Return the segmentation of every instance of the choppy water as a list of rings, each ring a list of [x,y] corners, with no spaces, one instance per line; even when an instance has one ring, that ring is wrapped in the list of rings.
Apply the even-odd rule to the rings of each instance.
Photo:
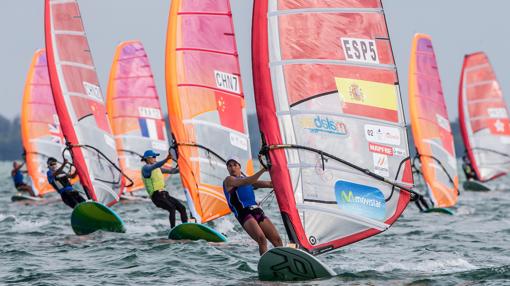
[[[35,206],[9,202],[14,191],[8,174],[10,163],[0,161],[0,284],[39,285],[218,285],[287,285],[283,283],[270,283],[257,281],[257,272],[258,248],[241,229],[232,216],[223,220],[214,227],[230,236],[227,244],[212,244],[201,241],[183,243],[166,240],[169,225],[166,212],[156,208],[150,203],[136,203],[118,204],[113,207],[127,224],[127,233],[123,234],[100,232],[81,237],[74,235],[70,226],[70,209],[60,202]],[[510,285],[510,225],[509,220],[510,190],[503,190],[510,182],[510,178],[503,178],[494,186],[500,190],[487,193],[462,192],[456,216],[436,214],[420,214],[414,206],[409,206],[402,217],[386,232],[319,258],[334,269],[338,275],[330,279],[289,284],[298,285]],[[283,235],[284,233],[275,202],[264,208]],[[174,179],[171,193],[180,193],[178,178]]]

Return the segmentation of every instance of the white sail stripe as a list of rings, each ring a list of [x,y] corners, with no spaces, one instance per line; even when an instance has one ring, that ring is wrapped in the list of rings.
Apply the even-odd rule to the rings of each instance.
[[[194,162],[207,163],[213,165],[217,165],[215,166],[221,167],[221,168],[226,170],[227,169],[225,164],[221,161],[219,161],[219,159],[214,160],[210,160],[205,158],[199,157],[189,157],[190,161]],[[222,163],[219,163],[220,162]]]
[[[57,65],[66,66],[70,66],[75,67],[82,68],[95,71],[95,67],[93,66],[81,63],[69,61],[59,61],[58,60]]]
[[[472,66],[468,68],[465,68],[464,71],[466,73],[470,72],[484,68],[490,68],[490,64],[486,63],[485,64],[477,65]]]
[[[91,100],[97,102],[101,104],[104,104],[104,101],[98,100],[97,98],[89,96],[85,94],[77,92],[67,92],[62,94],[68,94],[66,95],[73,96],[83,98],[89,100]]]
[[[448,158],[452,158],[452,157],[446,149],[442,146],[436,142],[430,139],[425,139],[422,141],[431,145],[433,145],[442,151]]]
[[[496,82],[493,80],[482,80],[484,81],[474,82],[476,83],[466,84],[466,85],[468,88],[480,86],[485,85],[492,84]]]
[[[395,71],[397,66],[389,64],[375,64],[367,63],[351,62],[343,60],[323,59],[292,59],[290,60],[286,60],[270,61],[270,67],[272,68],[280,66],[288,65],[292,65],[301,64],[299,65],[308,64],[333,65],[347,66],[356,67],[361,67],[374,68],[384,70]]]
[[[498,98],[493,97],[491,98],[476,99],[470,100],[466,103],[469,104],[477,104],[483,102],[500,102],[501,100],[502,99],[498,97]]]
[[[93,180],[94,182],[94,189],[97,189],[96,185],[104,186],[105,191],[115,198],[116,201],[118,201],[120,197],[119,198],[119,194],[115,193],[112,189],[111,185],[98,180]],[[97,194],[96,195],[97,197]]]
[[[60,4],[74,3],[77,1],[75,0],[50,0],[50,3],[51,5]]]
[[[339,209],[326,208],[314,205],[304,204],[296,204],[297,210],[308,210],[320,212],[340,217],[349,221],[366,226],[366,227],[373,228],[383,231],[391,227],[388,224],[372,219],[365,217],[359,216],[345,212]]]
[[[453,196],[453,194],[449,192],[445,192],[441,191],[441,193],[447,197],[449,202],[455,202],[456,200]],[[434,162],[427,164],[431,167],[439,171],[439,172],[443,172],[442,168],[434,161]],[[432,189],[429,185],[429,191],[431,197],[434,197],[435,206],[436,204],[437,206],[437,201],[435,198],[432,191],[430,191]],[[448,182],[448,188],[455,188],[454,184],[450,182]],[[456,191],[455,189],[454,191]]]
[[[187,119],[182,121],[184,125],[202,125],[207,126],[226,131],[227,132],[234,133],[247,139],[250,137],[246,134],[230,128],[228,128],[222,125],[215,123],[202,120],[194,119]]]
[[[273,11],[268,13],[268,17],[273,17],[282,15],[299,14],[323,13],[375,13],[380,14],[383,10],[380,8],[304,8],[300,9],[293,9],[281,10]]]
[[[492,119],[496,119],[489,116],[483,115],[482,116],[478,116],[470,117],[469,120],[473,121],[477,120]]]
[[[300,115],[326,115],[342,117],[356,119],[361,119],[380,124],[384,124],[386,126],[405,128],[405,125],[391,122],[367,117],[359,116],[336,112],[321,112],[317,111],[299,110],[293,110],[289,111],[280,111],[276,112],[277,117],[287,116]]]
[[[65,30],[55,30],[55,35],[66,35],[81,36],[85,37],[86,36],[85,32],[81,31]]]

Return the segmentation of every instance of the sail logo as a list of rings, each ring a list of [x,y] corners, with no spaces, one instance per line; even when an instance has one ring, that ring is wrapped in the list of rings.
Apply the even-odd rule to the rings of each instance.
[[[337,204],[341,210],[354,215],[365,217],[382,221],[385,219],[386,213],[386,202],[383,194],[378,188],[340,180],[335,183],[335,195]]]
[[[369,142],[369,151],[373,153],[377,153],[386,155],[391,156],[395,155],[394,154],[394,149],[391,147],[383,145],[372,143]]]
[[[506,118],[504,119],[508,118],[508,116],[507,112],[505,108],[487,108],[487,112],[490,118],[502,118],[500,119]]]
[[[387,155],[377,153],[373,153],[373,157],[374,173],[384,177],[389,177],[389,159]]]
[[[138,112],[140,117],[150,118],[155,119],[160,119],[162,118],[160,110],[156,108],[144,107],[138,107]]]
[[[372,142],[376,143],[393,145],[398,146],[401,144],[401,138],[399,129],[394,127],[373,125],[367,124],[364,126],[365,132],[365,137],[368,142]]]
[[[239,76],[215,70],[214,73],[216,87],[220,89],[240,94],[240,83]]]
[[[340,38],[345,58],[347,61],[374,64],[378,64],[379,60],[376,43],[374,40],[365,39],[349,38]]]
[[[314,118],[307,117],[298,119],[302,128],[308,130],[312,133],[326,133],[336,135],[347,135],[347,129],[346,124],[342,122],[337,120],[331,119],[328,117],[319,115]]]
[[[229,137],[231,145],[243,150],[246,151],[248,150],[248,143],[249,145],[247,138],[244,137],[240,135],[230,132]]]
[[[355,84],[351,84],[349,88],[349,90],[350,98],[356,101],[363,102],[364,102],[364,98],[363,93],[359,85]]]
[[[83,84],[85,92],[88,96],[96,100],[103,102],[103,98],[99,86],[89,83],[84,81]]]

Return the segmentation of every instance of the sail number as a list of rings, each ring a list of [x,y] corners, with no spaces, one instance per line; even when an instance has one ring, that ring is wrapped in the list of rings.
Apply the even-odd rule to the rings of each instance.
[[[341,41],[345,57],[347,61],[351,61],[358,62],[375,64],[379,63],[379,61],[376,44],[374,40],[365,39],[347,38],[341,38]]]
[[[216,84],[216,87],[220,89],[240,94],[239,76],[231,74],[222,72],[220,71],[214,71],[215,80]]]

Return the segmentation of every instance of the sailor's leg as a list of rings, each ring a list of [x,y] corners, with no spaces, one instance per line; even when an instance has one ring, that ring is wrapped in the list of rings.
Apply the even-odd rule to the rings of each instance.
[[[169,194],[165,191],[158,191],[160,192],[156,192],[152,195],[151,199],[155,205],[159,208],[166,209],[169,213],[169,220],[171,228],[175,227],[175,207],[168,199],[167,201],[167,196],[164,194]]]
[[[265,235],[263,231],[257,222],[254,218],[250,216],[245,222],[244,221],[243,227],[248,234],[249,234],[251,238],[257,242],[259,247],[259,251],[260,255],[264,254],[267,250],[268,249],[266,236]]]
[[[75,200],[71,197],[70,192],[68,192],[64,191],[61,195],[61,197],[64,203],[68,206],[72,208],[74,208],[76,204]]]
[[[176,199],[167,193],[167,200],[168,200],[174,205],[176,210],[180,213],[180,216],[182,223],[186,223],[188,220],[188,219],[185,206]]]
[[[259,223],[260,228],[261,228],[264,233],[265,237],[276,247],[283,246],[282,240],[276,228],[270,220],[270,219],[266,217],[263,221]]]

